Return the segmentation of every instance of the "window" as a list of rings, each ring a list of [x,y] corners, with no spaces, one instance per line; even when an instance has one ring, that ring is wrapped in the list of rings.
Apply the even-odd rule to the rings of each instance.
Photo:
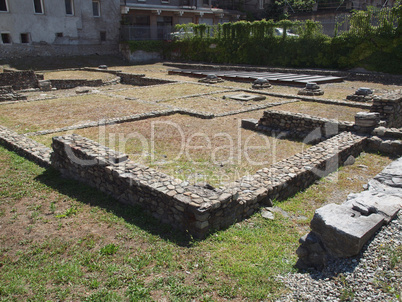
[[[0,12],[8,12],[7,1],[8,0],[0,0]]]
[[[73,0],[65,0],[65,3],[66,15],[74,15],[74,13]]]
[[[2,43],[5,44],[11,44],[11,37],[9,33],[2,33],[1,35]]]
[[[106,31],[101,31],[100,34],[100,40],[102,41],[106,41]]]
[[[58,32],[57,34],[56,32],[56,37],[58,38],[62,38],[63,37],[63,33],[62,32]]]
[[[21,43],[27,44],[30,43],[30,37],[29,33],[21,33],[20,38],[21,36]]]
[[[100,2],[98,1],[92,1],[93,12],[93,16],[96,17],[100,17]]]
[[[35,0],[33,1],[34,5],[34,12],[37,14],[43,14],[43,5],[42,0]]]
[[[209,0],[203,0],[203,5],[205,6],[209,6]]]

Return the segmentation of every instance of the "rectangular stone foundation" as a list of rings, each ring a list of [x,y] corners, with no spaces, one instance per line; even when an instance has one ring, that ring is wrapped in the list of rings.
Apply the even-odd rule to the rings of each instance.
[[[303,152],[258,171],[252,176],[244,177],[224,188],[216,189],[194,186],[145,166],[139,165],[131,161],[123,154],[116,152],[88,139],[76,135],[61,137],[54,137],[52,145],[54,151],[51,157],[52,166],[61,171],[64,175],[86,183],[114,197],[122,203],[141,206],[162,222],[187,231],[196,238],[203,238],[212,230],[225,228],[238,221],[250,216],[262,206],[270,203],[272,199],[282,200],[309,186],[316,180],[336,170],[351,155],[356,156],[363,150],[366,138],[348,132],[344,132]]]

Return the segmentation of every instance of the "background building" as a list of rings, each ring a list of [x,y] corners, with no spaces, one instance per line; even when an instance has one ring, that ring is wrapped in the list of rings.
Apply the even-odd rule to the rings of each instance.
[[[214,25],[215,24],[239,20],[240,16],[240,12],[226,8],[220,8],[212,4],[210,0],[121,0],[121,10],[123,23],[122,30],[122,36],[124,40],[142,40],[169,39],[169,36],[176,24],[185,24],[189,23]]]
[[[121,16],[119,0],[99,0],[95,1],[87,0],[0,0],[0,58],[33,55],[71,55],[100,53],[98,54],[116,53],[118,49],[119,33]]]

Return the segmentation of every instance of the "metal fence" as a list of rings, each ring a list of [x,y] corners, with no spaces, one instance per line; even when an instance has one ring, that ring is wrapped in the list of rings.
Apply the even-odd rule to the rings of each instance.
[[[170,39],[171,33],[174,27],[166,25],[162,26],[151,26],[129,25],[122,25],[120,34],[122,41],[141,40],[166,40]]]

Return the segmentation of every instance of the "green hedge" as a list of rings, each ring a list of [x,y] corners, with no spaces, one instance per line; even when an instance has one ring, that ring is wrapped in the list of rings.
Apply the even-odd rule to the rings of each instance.
[[[144,51],[148,48],[157,49],[162,52],[166,58],[217,63],[226,63],[247,64],[269,66],[306,68],[310,67],[325,68],[348,69],[356,67],[363,67],[370,70],[402,74],[402,7],[400,1],[394,8],[377,11],[371,7],[366,11],[354,12],[351,17],[351,27],[350,31],[332,38],[322,34],[320,23],[308,20],[303,22],[284,20],[275,23],[271,20],[264,20],[251,22],[241,21],[234,23],[226,23],[215,26],[188,24],[177,26],[176,31],[191,32],[181,39],[158,44],[154,41],[135,42],[144,44]],[[274,35],[275,28],[283,28],[283,35],[279,36]],[[297,33],[298,37],[288,35],[287,30]],[[377,26],[372,26],[372,20],[376,22]]]

